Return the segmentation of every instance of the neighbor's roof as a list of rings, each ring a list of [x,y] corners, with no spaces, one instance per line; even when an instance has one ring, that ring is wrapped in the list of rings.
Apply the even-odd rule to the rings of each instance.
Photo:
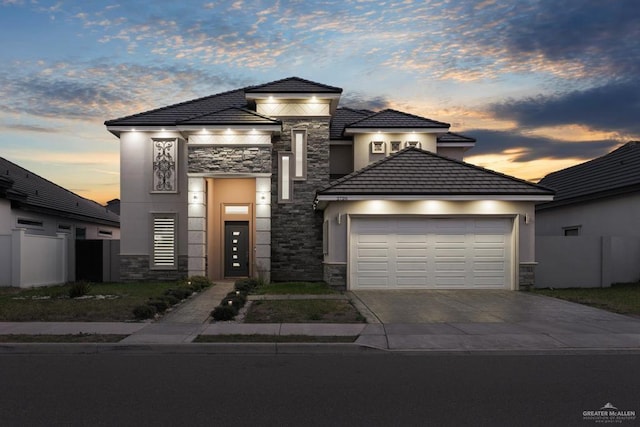
[[[351,123],[346,126],[345,130],[349,129],[368,128],[379,128],[383,129],[388,128],[414,128],[418,129],[431,128],[450,128],[449,124],[410,114],[391,109],[386,109],[373,114],[367,117]]]
[[[0,197],[6,198],[17,204],[21,209],[28,210],[90,222],[95,222],[112,226],[119,226],[119,216],[109,211],[103,206],[91,200],[84,198],[25,169],[5,159],[0,157],[0,172],[2,176],[0,183]]]
[[[553,191],[545,187],[456,160],[445,157],[413,147],[409,147],[334,182],[316,193],[319,200],[326,196],[479,196],[483,195],[502,196],[544,196],[549,197],[553,195]]]
[[[640,141],[631,141],[619,148],[603,156],[581,164],[549,174],[540,180],[540,184],[555,190],[556,196],[553,202],[540,204],[536,208],[541,209],[553,207],[621,194],[633,191],[640,191]]]

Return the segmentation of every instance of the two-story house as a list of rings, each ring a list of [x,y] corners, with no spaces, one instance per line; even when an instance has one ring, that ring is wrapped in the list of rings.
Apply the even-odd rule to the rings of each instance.
[[[486,288],[515,289],[533,283],[534,247],[534,202],[552,200],[552,190],[462,162],[464,153],[475,145],[475,139],[449,132],[449,124],[393,110],[371,111],[339,107],[341,89],[295,77],[247,87],[109,121],[106,128],[121,140],[121,277],[127,280],[175,278],[188,275],[205,275],[213,280],[259,275],[271,281],[297,280],[314,281],[325,280],[334,286],[351,289],[376,288]]]

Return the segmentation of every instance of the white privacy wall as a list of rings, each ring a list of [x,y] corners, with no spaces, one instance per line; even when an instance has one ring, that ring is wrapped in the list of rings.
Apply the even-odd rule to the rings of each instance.
[[[53,236],[29,235],[22,229],[13,231],[8,245],[5,235],[0,240],[0,252],[8,255],[9,262],[4,262],[4,266],[9,265],[7,269],[9,273],[0,273],[0,285],[7,286],[24,287],[41,286],[64,283],[68,280],[67,253],[67,236],[63,234]],[[10,276],[10,280],[5,280]]]

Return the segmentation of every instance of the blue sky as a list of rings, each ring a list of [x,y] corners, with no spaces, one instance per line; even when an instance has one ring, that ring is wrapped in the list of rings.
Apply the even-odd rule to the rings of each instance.
[[[71,190],[102,203],[119,196],[118,140],[106,131],[103,121],[235,88],[296,76],[344,88],[341,105],[376,109],[394,108],[452,124],[451,130],[477,138],[477,145],[467,156],[466,161],[534,181],[548,173],[605,154],[621,144],[640,137],[640,7],[636,0],[491,0],[379,1],[357,0],[305,1],[172,1],[166,0],[96,1],[0,0],[0,155]]]

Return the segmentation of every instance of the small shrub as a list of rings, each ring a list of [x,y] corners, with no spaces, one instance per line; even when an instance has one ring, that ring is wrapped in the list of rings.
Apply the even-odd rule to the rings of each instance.
[[[235,282],[234,286],[236,291],[237,290],[243,292],[250,293],[258,284],[258,280],[253,278],[249,278],[245,279],[241,279]]]
[[[181,300],[176,297],[173,295],[166,295],[161,298],[169,305],[172,306],[178,304]]]
[[[199,291],[208,287],[212,286],[211,281],[207,277],[203,276],[192,276],[185,279],[187,280],[180,284],[192,289],[194,291]]]
[[[234,296],[222,298],[221,305],[225,306],[226,305],[230,305],[236,308],[237,311],[240,308],[245,304],[246,300],[242,297],[236,295],[232,295]]]
[[[232,305],[218,305],[211,313],[211,315],[214,320],[219,321],[232,320],[237,313],[237,309]]]
[[[152,300],[148,302],[147,301],[147,305],[155,308],[155,309],[158,313],[162,313],[168,309],[169,305],[166,301],[162,300]]]
[[[70,298],[75,298],[83,296],[89,293],[91,287],[89,282],[83,281],[74,282],[69,289],[68,294]]]
[[[169,295],[173,296],[179,300],[182,300],[187,298],[192,294],[192,290],[187,288],[172,288],[165,291],[165,295]]]
[[[239,291],[232,291],[227,294],[225,299],[229,299],[236,300],[240,301],[240,306],[242,306],[246,303],[247,299],[247,295],[245,292]]]
[[[134,317],[138,320],[143,320],[151,318],[155,315],[157,310],[156,310],[154,306],[146,305],[138,305],[133,309],[133,313]]]

